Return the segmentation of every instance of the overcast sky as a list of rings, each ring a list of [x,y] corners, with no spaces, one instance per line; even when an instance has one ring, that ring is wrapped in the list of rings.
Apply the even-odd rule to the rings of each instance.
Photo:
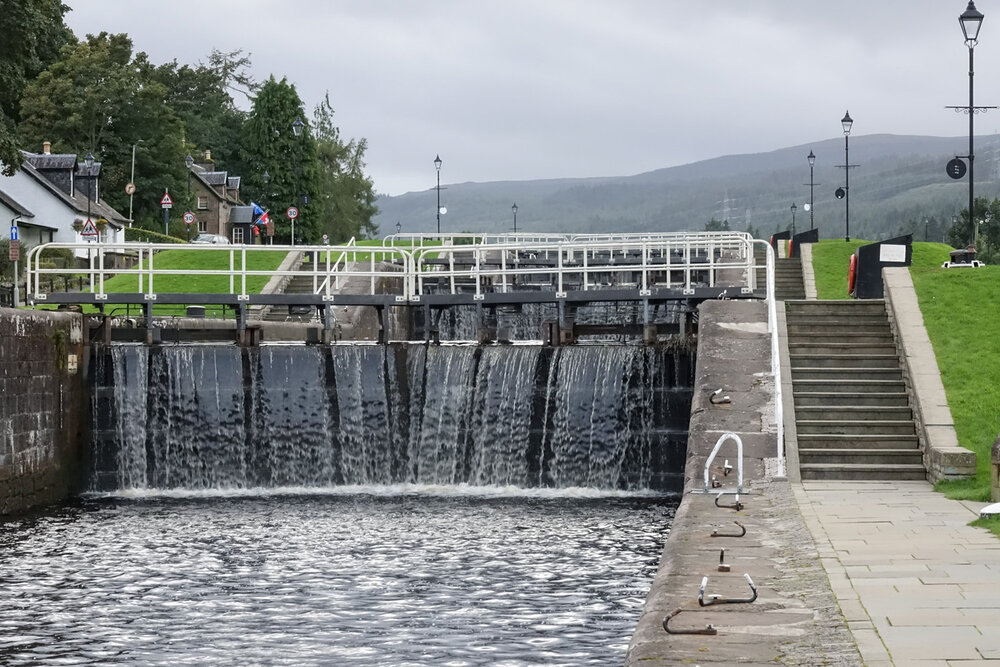
[[[243,49],[251,55],[255,79],[288,76],[310,111],[328,90],[343,137],[368,138],[367,165],[379,192],[395,194],[434,187],[434,156],[442,156],[441,183],[628,175],[729,154],[762,152],[842,136],[839,121],[848,108],[855,121],[852,136],[880,133],[961,136],[968,133],[968,118],[943,107],[968,103],[968,54],[957,19],[967,0],[713,0],[171,0],[63,0],[73,8],[66,21],[78,36],[103,31],[126,32],[154,63],[203,61],[211,49]],[[976,56],[976,104],[1000,104],[1000,1],[980,0],[976,7],[986,15]],[[977,118],[977,135],[1000,129],[1000,110]]]

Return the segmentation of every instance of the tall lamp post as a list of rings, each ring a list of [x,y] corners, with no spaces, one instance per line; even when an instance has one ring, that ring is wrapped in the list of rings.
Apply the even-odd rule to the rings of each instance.
[[[791,235],[793,239],[796,233],[795,228],[795,220],[797,208],[796,203],[792,203],[790,208],[791,210],[792,221],[791,228]]]
[[[264,186],[264,190],[262,194],[261,201],[266,211],[268,207],[267,203],[269,198],[268,187],[271,177],[269,173],[265,170],[261,178],[262,182]],[[273,245],[273,234],[268,234],[268,244]],[[270,227],[270,221],[267,226]]]
[[[845,171],[845,184],[843,188],[838,188],[835,194],[839,198],[845,198],[845,241],[850,243],[849,220],[849,169],[857,165],[851,165],[849,161],[849,137],[853,123],[853,119],[850,116],[848,111],[841,121],[845,139],[845,163],[843,167]]]
[[[301,201],[300,184],[302,161],[302,139],[305,123],[298,117],[292,124],[293,133],[298,139],[298,162],[296,170],[296,207],[301,208]],[[291,245],[295,246],[295,216],[291,220]]]
[[[134,184],[135,182],[135,156],[137,144],[144,143],[144,139],[139,139],[132,146],[131,174],[129,183],[130,187],[129,198],[129,227],[131,227],[134,220],[133,215],[133,199],[135,188]]]
[[[436,187],[437,199],[436,217],[437,223],[437,233],[439,236],[441,232],[440,223],[441,212],[440,195],[440,172],[442,161],[438,154],[434,161],[437,174],[437,183]]]
[[[191,176],[192,166],[194,162],[194,158],[189,154],[185,157],[185,162],[187,173],[187,179],[186,190],[185,207],[187,212],[191,212],[191,202],[190,198],[191,184]],[[185,224],[187,241],[190,242],[190,223]]]
[[[513,215],[513,232],[516,236],[517,232],[517,217],[518,207],[515,201],[511,207]]]
[[[92,188],[92,168],[95,162],[95,158],[89,150],[84,159],[84,164],[87,170],[88,187],[87,200],[87,222],[91,223],[91,210]]]
[[[974,48],[978,41],[978,36],[984,15],[975,9],[974,1],[970,0],[967,9],[958,17],[969,52],[969,103],[965,110],[969,117],[969,150],[968,154],[969,194],[970,243],[974,244],[976,236],[976,225],[974,217],[974,117],[975,113],[994,107],[974,107]],[[961,112],[962,107],[951,107]]]
[[[810,168],[810,197],[809,202],[810,224],[810,230],[814,229],[814,166],[816,157],[811,149],[807,158]]]

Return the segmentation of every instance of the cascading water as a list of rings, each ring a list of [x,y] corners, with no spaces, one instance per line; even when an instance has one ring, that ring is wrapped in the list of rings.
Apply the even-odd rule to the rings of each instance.
[[[680,490],[693,371],[692,354],[655,346],[600,345],[553,348],[537,346],[403,345],[267,346],[249,349],[210,345],[162,346],[111,345],[95,348],[93,383],[93,490],[413,484]]]

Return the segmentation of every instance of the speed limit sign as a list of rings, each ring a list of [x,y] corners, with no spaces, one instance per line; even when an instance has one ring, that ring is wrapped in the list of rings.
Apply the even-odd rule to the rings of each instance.
[[[130,195],[134,194],[136,190],[136,187],[134,183],[130,182],[125,186],[125,192]]]
[[[292,206],[287,209],[286,214],[289,219],[293,220],[297,218],[299,214],[298,208]]]
[[[185,212],[183,216],[183,222],[189,225],[194,222],[195,218],[194,214],[191,212]]]

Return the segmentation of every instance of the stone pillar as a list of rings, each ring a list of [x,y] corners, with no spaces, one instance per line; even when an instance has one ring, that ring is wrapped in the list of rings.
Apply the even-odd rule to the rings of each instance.
[[[991,473],[991,497],[993,501],[1000,502],[1000,437],[999,435],[991,447],[991,463],[990,467]]]

